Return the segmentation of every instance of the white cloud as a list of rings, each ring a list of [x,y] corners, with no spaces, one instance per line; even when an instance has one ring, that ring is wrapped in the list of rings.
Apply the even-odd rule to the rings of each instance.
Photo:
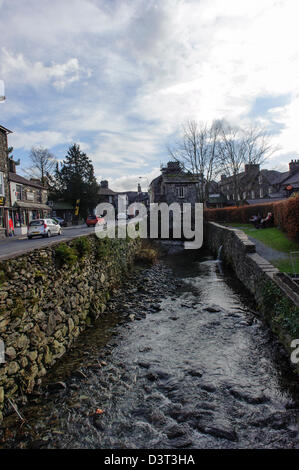
[[[20,83],[35,87],[50,82],[58,89],[64,89],[65,86],[71,83],[79,80],[81,72],[80,66],[77,58],[70,58],[67,62],[60,64],[53,63],[52,65],[48,66],[45,65],[40,61],[32,63],[24,57],[22,53],[16,54],[10,53],[4,46],[1,51],[1,74],[7,81]]]
[[[160,168],[154,168],[151,172],[145,173],[137,173],[126,175],[120,176],[116,176],[113,172],[101,173],[97,174],[99,181],[103,179],[108,179],[110,188],[115,191],[137,191],[138,183],[140,183],[142,191],[147,191],[150,183],[154,178],[158,176],[160,172]],[[111,178],[111,174],[113,175]]]
[[[46,0],[42,2],[11,0],[5,3],[5,22],[10,25],[3,39],[3,47],[0,56],[0,73],[7,82],[16,112],[27,112],[28,116],[15,125],[11,113],[5,112],[11,128],[19,128],[22,133],[17,140],[20,146],[41,138],[54,145],[68,142],[68,135],[83,144],[92,157],[97,168],[110,166],[113,175],[117,166],[121,179],[158,166],[159,161],[166,158],[165,142],[174,136],[184,120],[191,118],[205,121],[223,117],[237,123],[248,122],[251,109],[257,97],[291,95],[290,104],[253,119],[265,126],[279,125],[281,129],[274,138],[284,155],[297,151],[296,123],[299,117],[299,54],[297,36],[298,1],[294,0],[200,0],[140,0],[133,2],[126,0]],[[30,84],[38,92],[35,97],[30,94]],[[3,17],[0,17],[0,29],[5,26]],[[27,94],[20,96],[19,88],[26,90]],[[8,101],[0,109],[7,110]],[[39,131],[42,125],[44,135]]]
[[[26,132],[18,131],[14,130],[14,133],[9,136],[9,144],[13,146],[15,150],[16,149],[24,149],[28,150],[32,147],[39,146],[50,148],[60,144],[67,143],[71,144],[73,140],[70,136],[66,136],[66,135],[60,132],[50,131],[34,131]]]

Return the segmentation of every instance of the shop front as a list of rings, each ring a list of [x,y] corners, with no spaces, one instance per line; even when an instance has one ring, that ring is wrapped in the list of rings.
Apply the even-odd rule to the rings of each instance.
[[[3,196],[1,196],[0,199],[0,239],[4,239],[6,236],[7,218],[7,209],[5,208],[6,198]]]
[[[14,228],[14,235],[27,235],[27,228],[30,222],[33,220],[50,217],[51,208],[45,204],[33,203],[18,201],[16,201],[12,209],[12,217]]]

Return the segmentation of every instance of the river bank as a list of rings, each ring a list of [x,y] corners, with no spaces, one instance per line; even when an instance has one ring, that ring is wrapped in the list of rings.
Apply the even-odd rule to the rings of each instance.
[[[126,283],[111,299],[98,327],[90,328],[78,338],[74,348],[59,361],[27,404],[19,408],[26,421],[25,425],[13,414],[5,419],[0,429],[1,447],[6,448],[291,448],[299,446],[297,433],[298,403],[297,381],[289,368],[279,345],[254,309],[254,303],[230,271],[220,272],[217,264],[208,252],[186,252],[170,254],[151,267],[137,266],[127,279]]]

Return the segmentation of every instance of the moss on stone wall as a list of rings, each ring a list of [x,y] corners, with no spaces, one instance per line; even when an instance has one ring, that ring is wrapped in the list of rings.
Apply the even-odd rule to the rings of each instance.
[[[268,317],[276,328],[277,331],[282,328],[288,332],[294,338],[299,338],[299,308],[288,298],[282,293],[281,289],[273,283],[269,282],[264,282],[262,286],[263,304],[264,311],[270,314]]]
[[[0,278],[0,338],[4,341],[6,353],[6,364],[0,364],[0,420],[2,406],[8,396],[17,400],[24,393],[30,393],[49,369],[71,346],[81,332],[104,312],[111,290],[121,284],[122,278],[134,260],[136,250],[140,244],[140,240],[122,239],[99,239],[94,234],[64,243],[34,251],[1,263],[0,270],[3,274]]]
[[[211,222],[205,224],[204,235],[204,243],[213,253],[217,254],[219,247],[222,246],[222,260],[233,269],[237,277],[254,297],[259,309],[263,315],[268,324],[288,353],[292,352],[290,346],[292,340],[299,338],[299,308],[289,295],[278,285],[276,278],[278,270],[255,252],[255,246],[241,230],[236,230]]]

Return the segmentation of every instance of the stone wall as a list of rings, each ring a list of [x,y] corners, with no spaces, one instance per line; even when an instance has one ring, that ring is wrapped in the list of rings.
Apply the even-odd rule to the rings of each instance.
[[[31,393],[36,385],[41,383],[41,379],[52,365],[71,347],[78,335],[104,311],[111,292],[121,283],[122,277],[131,265],[140,242],[129,239],[100,240],[94,234],[64,243],[58,243],[0,263],[0,339],[4,342],[6,363],[0,364],[0,421],[8,398],[12,398],[17,402],[22,394]]]
[[[287,276],[283,274],[269,262],[256,253],[256,248],[254,243],[249,240],[247,236],[243,231],[226,227],[213,222],[207,222],[204,228],[204,243],[216,256],[221,246],[221,259],[233,269],[238,278],[253,295],[256,301],[260,311],[271,328],[285,348],[289,353],[293,352],[290,346],[292,340],[299,338],[298,326],[299,312],[299,293],[298,286]]]

